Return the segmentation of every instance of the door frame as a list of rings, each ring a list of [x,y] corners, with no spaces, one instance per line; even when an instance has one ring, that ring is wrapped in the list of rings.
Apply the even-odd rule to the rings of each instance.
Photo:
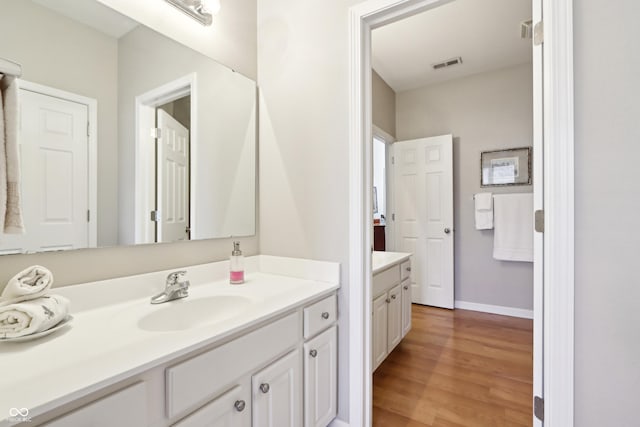
[[[18,79],[18,88],[48,96],[87,106],[88,132],[88,157],[87,161],[88,169],[87,173],[88,181],[88,208],[90,212],[88,224],[88,248],[97,248],[97,222],[98,218],[97,201],[97,193],[98,189],[97,178],[97,125],[98,121],[97,112],[98,104],[96,99],[80,95],[70,92],[26,80]]]
[[[573,13],[572,0],[533,0],[533,5],[542,5],[544,21],[544,45],[542,78],[544,131],[542,138],[534,136],[534,151],[542,151],[544,156],[543,190],[544,206],[554,207],[545,211],[543,290],[544,310],[542,321],[540,307],[534,313],[534,323],[543,321],[543,373],[534,372],[534,378],[542,377],[545,402],[545,425],[555,427],[572,427],[574,417],[574,164],[573,103]],[[378,27],[447,3],[453,0],[368,0],[349,9],[349,306],[349,423],[353,426],[370,426],[372,421],[371,334],[371,240],[371,160],[372,156],[371,67],[371,30]]]
[[[135,217],[134,228],[134,244],[155,243],[155,223],[151,221],[150,212],[155,209],[156,186],[155,179],[155,135],[150,131],[156,127],[156,115],[155,111],[157,107],[188,95],[191,95],[190,110],[191,120],[189,132],[190,136],[190,159],[197,158],[198,123],[197,110],[197,73],[190,73],[184,76],[135,97],[135,164],[134,213]],[[194,234],[194,216],[193,201],[191,195],[195,193],[196,181],[192,178],[197,176],[196,163],[190,160],[189,167],[190,191],[190,219],[191,235]]]

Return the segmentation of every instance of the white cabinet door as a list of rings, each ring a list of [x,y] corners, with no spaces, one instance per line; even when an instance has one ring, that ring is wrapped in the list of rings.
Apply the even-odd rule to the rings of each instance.
[[[388,295],[386,293],[376,298],[373,302],[372,337],[372,344],[373,348],[372,355],[373,360],[372,361],[373,370],[375,370],[385,358],[387,354],[387,315],[388,305],[387,301]]]
[[[409,279],[406,280],[401,283],[402,289],[402,338],[404,338],[411,329],[412,309],[411,288],[411,284]]]
[[[302,423],[302,364],[300,350],[296,349],[267,367],[252,377],[253,415],[253,427],[299,427]]]
[[[174,425],[174,427],[251,427],[251,407],[250,402],[251,396],[249,378],[226,393],[212,401],[191,415]]]
[[[337,409],[337,327],[333,326],[312,340],[304,344],[304,367],[305,401],[304,405],[305,421],[305,427],[325,427],[336,417]]]
[[[401,285],[397,285],[389,291],[388,306],[388,316],[387,339],[388,348],[386,349],[389,354],[401,340],[402,336],[402,289]]]

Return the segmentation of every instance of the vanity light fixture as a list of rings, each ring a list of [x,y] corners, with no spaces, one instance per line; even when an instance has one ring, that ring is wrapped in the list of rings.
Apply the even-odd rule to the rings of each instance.
[[[220,0],[164,0],[178,9],[196,20],[203,25],[208,26],[212,24],[214,14],[215,15],[220,11]]]

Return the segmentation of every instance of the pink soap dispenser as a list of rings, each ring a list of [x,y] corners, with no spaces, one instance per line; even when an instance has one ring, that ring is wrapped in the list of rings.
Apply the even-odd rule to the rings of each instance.
[[[244,258],[240,249],[240,242],[236,241],[237,242],[233,242],[234,248],[230,258],[230,284],[240,284],[244,283]]]

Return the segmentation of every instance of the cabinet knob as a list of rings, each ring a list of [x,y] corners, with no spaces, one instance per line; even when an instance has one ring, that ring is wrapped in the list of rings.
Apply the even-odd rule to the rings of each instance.
[[[386,303],[390,303],[392,301],[388,298],[384,301],[386,301]]]
[[[449,234],[451,230],[449,228],[445,228],[444,231],[445,234]]]
[[[322,318],[326,320],[327,319],[329,319],[329,315],[330,316],[328,312],[323,312],[321,315]]]
[[[406,271],[410,272],[412,270],[411,267],[412,266],[407,266],[406,269]]]
[[[317,350],[313,349],[312,349],[309,354],[310,354],[310,356],[314,358],[317,357]]]
[[[245,409],[246,405],[246,404],[244,400],[237,400],[234,405],[235,409],[239,412],[241,412]]]
[[[408,290],[409,288],[408,284],[407,286],[406,284],[403,288],[404,290]]]
[[[395,295],[391,295],[391,299],[394,299],[394,301],[397,297],[397,295],[393,294]]]
[[[264,393],[268,393],[270,389],[270,388],[269,384],[265,383],[264,383],[259,386],[261,392]]]

